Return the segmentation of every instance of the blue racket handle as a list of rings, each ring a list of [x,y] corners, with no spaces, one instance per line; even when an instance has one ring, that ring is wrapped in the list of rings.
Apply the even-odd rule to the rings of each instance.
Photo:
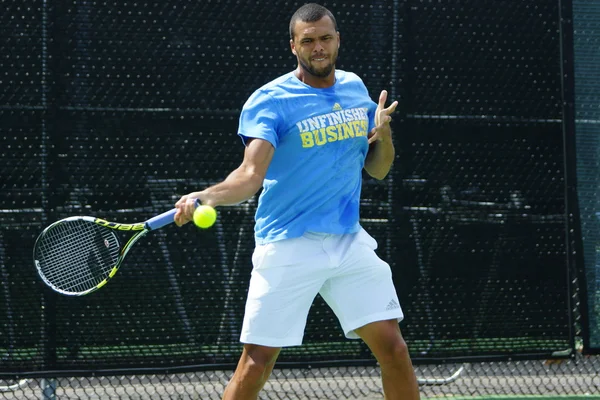
[[[174,222],[174,216],[178,209],[173,209],[168,211],[154,217],[146,221],[145,224],[146,229],[153,230],[161,228],[165,226]],[[197,198],[195,202],[196,203],[196,207],[200,207],[201,203]]]
[[[168,211],[154,217],[146,221],[145,224],[146,229],[153,230],[161,228],[165,226],[174,222],[174,216],[178,209],[173,209]]]

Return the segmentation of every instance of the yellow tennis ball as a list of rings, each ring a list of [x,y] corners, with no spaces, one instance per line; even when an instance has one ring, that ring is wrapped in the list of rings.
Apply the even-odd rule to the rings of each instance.
[[[193,215],[193,220],[196,226],[200,227],[205,229],[211,227],[215,223],[217,215],[216,211],[213,207],[206,205],[202,205],[197,207]]]

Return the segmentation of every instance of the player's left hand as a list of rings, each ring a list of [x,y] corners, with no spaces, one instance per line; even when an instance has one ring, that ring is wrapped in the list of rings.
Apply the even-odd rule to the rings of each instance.
[[[388,93],[386,90],[382,90],[379,97],[379,102],[375,114],[375,123],[376,125],[368,135],[368,143],[391,141],[391,130],[390,123],[392,119],[391,115],[395,110],[398,104],[398,101],[394,101],[389,107],[385,108],[385,104],[387,100]]]

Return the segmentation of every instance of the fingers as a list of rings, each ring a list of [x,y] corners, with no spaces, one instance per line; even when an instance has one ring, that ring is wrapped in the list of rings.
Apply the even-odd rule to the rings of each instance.
[[[188,195],[184,195],[175,203],[175,207],[178,208],[183,205],[186,201],[188,197]]]
[[[196,206],[196,199],[187,195],[180,198],[175,205],[177,209],[174,217],[174,221],[177,226],[182,226],[192,220],[193,216]]]
[[[183,208],[178,208],[174,216],[174,221],[176,225],[180,227],[184,225],[190,221],[192,219],[187,217]]]
[[[369,145],[377,141],[378,137],[378,136],[376,133],[376,128],[374,128],[371,132],[371,133],[368,138],[368,143]]]
[[[398,101],[394,101],[389,107],[385,108],[385,104],[387,100],[388,93],[386,90],[382,90],[379,97],[379,101],[376,112],[375,121],[376,125],[378,126],[382,124],[391,122],[391,115],[396,109],[398,105]]]
[[[378,108],[383,109],[387,100],[388,93],[386,90],[382,90],[379,97],[379,101]]]
[[[382,125],[384,123],[390,123],[392,119],[393,118],[389,115],[384,115],[381,117],[381,121]]]
[[[185,202],[186,197],[188,196],[183,196],[175,203],[175,207],[177,210],[174,216],[174,221],[177,226],[182,226],[184,223],[184,219],[182,213],[182,206]]]
[[[375,114],[375,123],[378,127],[382,122],[381,119],[381,115],[383,110],[385,106],[385,103],[387,99],[387,92],[386,90],[382,90],[379,97],[379,101]]]
[[[389,116],[395,111],[398,104],[398,101],[394,101],[389,107],[381,109],[380,111],[383,115],[384,116]],[[385,119],[381,117],[379,118],[383,120],[380,122],[384,122]],[[387,120],[391,120],[391,116],[390,118]]]
[[[385,102],[386,104],[388,94],[386,90],[382,90],[380,94],[378,106],[377,108],[380,110],[384,111],[389,114],[390,114],[395,111],[396,108],[398,104],[398,101],[394,101],[388,108],[385,108]]]
[[[376,114],[375,125],[376,127],[380,127],[391,122],[392,118],[391,116],[387,114],[387,109],[383,110],[382,110]],[[393,112],[393,108],[392,111],[390,112]]]
[[[177,226],[180,227],[186,223],[185,220],[182,215],[182,211],[179,209],[178,209],[175,214],[174,217],[174,221]]]
[[[395,111],[398,104],[398,101],[394,101],[385,111],[386,111],[388,115],[392,114]]]

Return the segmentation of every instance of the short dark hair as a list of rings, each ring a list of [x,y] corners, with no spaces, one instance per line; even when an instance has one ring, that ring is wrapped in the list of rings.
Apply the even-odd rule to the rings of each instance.
[[[293,15],[290,20],[289,29],[290,39],[294,40],[294,29],[297,21],[310,22],[315,22],[326,16],[328,16],[332,21],[335,27],[335,30],[338,31],[338,28],[336,20],[333,14],[326,8],[318,4],[314,3],[308,3],[299,8]]]

